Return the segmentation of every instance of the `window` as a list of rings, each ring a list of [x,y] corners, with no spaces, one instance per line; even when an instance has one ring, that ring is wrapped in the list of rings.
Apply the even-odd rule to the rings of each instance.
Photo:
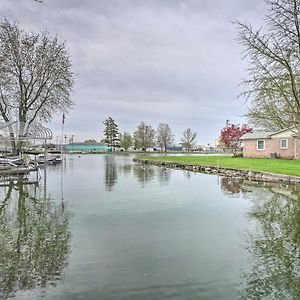
[[[280,142],[280,148],[283,149],[287,149],[288,147],[288,139],[281,139]]]
[[[265,140],[257,140],[257,150],[265,150]]]

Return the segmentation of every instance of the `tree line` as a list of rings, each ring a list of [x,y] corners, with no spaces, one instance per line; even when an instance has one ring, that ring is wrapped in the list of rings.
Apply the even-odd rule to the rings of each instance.
[[[156,130],[150,125],[148,125],[142,122],[138,125],[136,130],[132,135],[128,132],[119,133],[118,126],[114,119],[112,117],[108,117],[103,123],[104,127],[104,139],[101,141],[114,149],[117,147],[122,147],[126,151],[131,147],[145,151],[149,148],[159,147],[163,151],[167,151],[168,147],[174,146],[174,135],[170,127],[167,123],[160,123]],[[196,141],[197,133],[192,131],[191,128],[187,128],[183,133],[180,144],[188,151],[190,151],[196,146]]]

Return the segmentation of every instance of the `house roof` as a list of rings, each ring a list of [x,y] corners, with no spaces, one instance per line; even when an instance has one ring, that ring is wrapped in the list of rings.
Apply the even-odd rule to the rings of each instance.
[[[249,133],[247,133],[241,137],[242,140],[257,139],[265,139],[270,138],[274,135],[282,133],[286,131],[295,130],[295,127],[291,127],[287,128],[272,132],[268,131],[260,130],[255,130]]]
[[[272,133],[271,135],[273,135],[281,133],[287,131],[292,131],[296,133],[297,131],[297,129],[293,126],[294,127],[290,127],[283,129],[277,131]]]
[[[254,131],[247,133],[240,138],[243,140],[254,139],[265,138],[263,139],[267,138],[270,138],[271,135],[275,133],[274,132],[270,132],[261,130],[254,130]]]

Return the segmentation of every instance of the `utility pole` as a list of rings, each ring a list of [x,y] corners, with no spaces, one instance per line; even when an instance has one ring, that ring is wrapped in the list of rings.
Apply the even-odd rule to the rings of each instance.
[[[64,151],[66,149],[66,145],[67,135],[65,133],[64,138],[65,141],[64,142]]]

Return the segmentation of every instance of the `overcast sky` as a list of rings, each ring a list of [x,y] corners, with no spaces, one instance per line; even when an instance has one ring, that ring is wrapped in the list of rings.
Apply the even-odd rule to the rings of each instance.
[[[19,22],[21,27],[33,31],[47,31],[52,35],[57,35],[60,40],[67,42],[72,57],[73,69],[77,75],[73,99],[75,106],[65,118],[65,133],[69,136],[73,134],[76,142],[92,137],[99,141],[103,135],[103,121],[111,115],[119,125],[120,132],[127,131],[133,133],[141,120],[155,128],[160,122],[168,123],[173,131],[178,143],[184,130],[189,127],[198,134],[198,145],[213,144],[226,120],[236,123],[242,123],[246,121],[243,115],[247,109],[243,99],[237,99],[239,92],[238,84],[246,77],[246,62],[242,60],[242,49],[236,41],[236,29],[232,22],[237,20],[248,21],[258,26],[262,24],[265,5],[263,0],[69,0],[43,0],[43,4],[30,0],[0,0],[0,16]],[[61,116],[58,116],[47,126],[53,130],[54,138],[60,136]]]

